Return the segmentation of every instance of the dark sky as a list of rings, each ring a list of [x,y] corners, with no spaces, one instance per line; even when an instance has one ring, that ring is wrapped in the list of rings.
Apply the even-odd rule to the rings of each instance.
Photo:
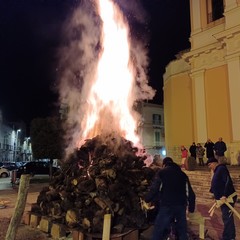
[[[3,112],[4,118],[9,121],[16,121],[23,120],[28,124],[33,118],[40,117],[45,117],[56,111],[57,94],[53,90],[53,86],[57,76],[56,71],[58,63],[57,53],[58,49],[62,43],[61,38],[63,24],[70,14],[79,5],[80,0],[0,0],[0,107]],[[188,39],[190,30],[189,21],[189,0],[142,0],[142,3],[148,15],[144,24],[138,23],[133,14],[130,18],[132,22],[130,27],[135,28],[135,33],[141,35],[146,31],[150,36],[149,41],[149,52],[150,62],[148,75],[150,84],[157,92],[154,102],[162,105],[162,77],[165,67],[175,56],[180,51],[190,47]],[[128,0],[129,2],[138,0]]]

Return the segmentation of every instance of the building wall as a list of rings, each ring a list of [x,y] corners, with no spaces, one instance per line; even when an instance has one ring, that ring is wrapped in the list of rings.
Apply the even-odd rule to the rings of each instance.
[[[4,122],[0,122],[0,162],[7,161],[13,161],[14,155],[14,150],[13,152],[14,147],[14,143],[15,135],[11,128],[3,123]]]
[[[164,117],[163,106],[161,105],[144,102],[140,104],[138,112],[139,111],[140,112],[142,119],[142,121],[138,129],[141,140],[142,143],[145,148],[150,154],[154,155],[156,154],[161,155],[161,151],[164,147],[165,150],[165,143],[164,122]],[[161,117],[160,121],[153,121],[153,115],[155,114],[161,116]],[[157,143],[155,137],[155,132],[159,132],[159,140]]]
[[[22,123],[14,123],[8,124],[3,121],[2,111],[0,109],[0,162],[22,161],[28,161],[32,159],[32,152],[30,138],[26,138],[25,135],[24,124]],[[21,126],[21,131],[20,128],[16,129],[16,126]]]
[[[180,162],[180,146],[184,145],[188,148],[193,141],[203,143],[210,137],[214,143],[222,136],[228,147],[226,155],[229,164],[237,165],[240,154],[240,113],[239,109],[240,95],[240,7],[240,0],[225,0],[223,16],[217,20],[211,21],[211,0],[202,1],[200,0],[190,0],[191,26],[191,34],[190,39],[191,45],[191,49],[179,54],[177,59],[171,62],[167,67],[164,76],[164,104],[165,126],[165,137],[167,154],[173,157]]]
[[[164,112],[165,120],[164,118],[165,126],[165,141],[168,155],[172,156],[180,161],[180,146],[189,144],[194,137],[193,114],[192,93],[192,83],[187,71],[181,74],[177,74],[171,78],[171,80],[166,83],[164,87]]]
[[[212,136],[213,139],[218,139],[220,134],[226,142],[230,142],[232,139],[231,117],[229,97],[229,90],[228,81],[227,66],[223,64],[223,66],[210,69],[206,71],[205,78],[205,94],[206,110],[207,136]],[[218,89],[222,89],[219,92]]]
[[[165,126],[165,132],[168,137],[166,140],[166,145],[170,142],[176,145],[180,145],[184,143],[188,143],[192,138],[193,132],[192,117],[193,119],[192,108],[192,100],[191,81],[187,73],[171,77],[173,78],[166,84],[164,88],[164,98],[165,106],[164,104]]]

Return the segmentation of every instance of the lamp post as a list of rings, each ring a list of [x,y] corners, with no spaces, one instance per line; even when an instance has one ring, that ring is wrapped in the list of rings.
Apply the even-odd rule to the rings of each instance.
[[[19,134],[17,133],[21,132],[21,129],[18,129],[16,132],[16,143],[15,148],[14,161],[16,161],[16,158],[19,144],[19,140],[18,137],[19,139]]]
[[[26,137],[24,142],[23,147],[24,157],[25,157],[24,161],[29,161],[30,158],[31,160],[31,146],[30,137]]]

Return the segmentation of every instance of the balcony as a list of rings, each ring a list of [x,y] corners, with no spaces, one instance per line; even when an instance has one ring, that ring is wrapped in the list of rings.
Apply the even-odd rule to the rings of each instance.
[[[152,122],[152,127],[155,129],[160,129],[164,128],[164,126],[162,122],[156,121],[157,122]]]

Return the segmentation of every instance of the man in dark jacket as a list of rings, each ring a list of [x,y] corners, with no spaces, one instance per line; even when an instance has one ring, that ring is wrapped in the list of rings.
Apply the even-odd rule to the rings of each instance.
[[[176,229],[179,239],[180,240],[187,240],[187,230],[186,209],[188,204],[188,211],[193,213],[195,209],[195,194],[192,189],[191,185],[187,176],[181,169],[170,157],[166,157],[163,161],[163,168],[156,175],[152,185],[151,185],[149,193],[145,197],[145,202],[151,202],[158,198],[159,210],[156,219],[155,218],[152,240],[160,240],[164,239],[164,234],[167,229],[169,229],[172,222],[174,219],[176,222]]]
[[[206,156],[209,160],[209,158],[213,158],[214,156],[214,143],[210,140],[212,139],[207,139],[207,141],[204,146],[206,149]]]
[[[225,159],[225,155],[224,155],[227,149],[226,144],[222,139],[222,137],[220,137],[218,141],[214,144],[214,149],[216,156],[217,159],[219,163],[222,163]]]
[[[224,230],[222,236],[222,240],[234,240],[236,236],[234,220],[232,210],[223,202],[228,201],[231,206],[234,207],[234,203],[235,203],[237,199],[237,195],[235,191],[231,177],[227,168],[225,164],[219,164],[217,159],[213,158],[212,158],[207,161],[207,163],[208,167],[214,172],[211,183],[211,187],[210,192],[212,192],[213,193],[216,200],[217,204],[220,203],[222,215],[222,219],[224,224]],[[229,201],[227,200],[233,200],[233,202]]]
[[[196,146],[195,142],[193,142],[189,149],[191,156],[192,158],[193,156],[195,160],[196,158],[196,150],[197,146]]]

